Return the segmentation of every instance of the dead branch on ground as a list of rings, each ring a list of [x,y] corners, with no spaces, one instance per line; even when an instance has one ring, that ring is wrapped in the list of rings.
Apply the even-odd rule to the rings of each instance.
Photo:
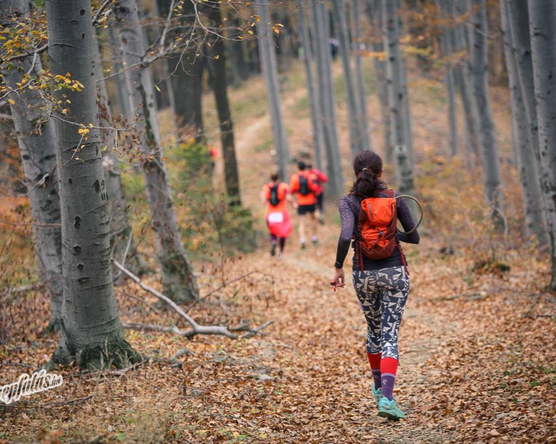
[[[155,289],[147,285],[140,279],[114,259],[113,265],[121,271],[140,286],[141,288],[157,297],[159,299],[165,302],[185,320],[192,328],[186,331],[180,331],[177,327],[173,327],[171,331],[182,336],[189,338],[199,334],[212,335],[222,335],[236,340],[239,336],[231,332],[226,327],[220,326],[204,326],[199,324],[190,316],[185,312],[174,302],[172,300]]]

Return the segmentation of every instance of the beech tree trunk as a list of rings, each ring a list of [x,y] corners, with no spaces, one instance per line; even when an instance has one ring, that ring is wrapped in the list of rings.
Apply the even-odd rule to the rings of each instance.
[[[381,0],[367,0],[367,14],[374,30],[376,35],[372,34],[371,46],[373,54],[373,64],[376,82],[376,88],[379,100],[383,133],[383,151],[385,155],[385,159],[389,163],[393,162],[393,150],[391,144],[392,140],[391,129],[390,111],[388,99],[388,87],[385,57],[378,56],[385,52],[383,33],[383,24],[381,8]]]
[[[317,168],[322,171],[324,167],[322,153],[324,146],[322,122],[320,118],[319,109],[319,101],[315,84],[312,65],[313,61],[313,54],[307,21],[305,16],[306,8],[304,0],[297,0],[299,16],[300,39],[303,51],[304,64],[307,82],[308,92],[311,109],[311,119],[313,131],[313,140],[316,164]]]
[[[350,59],[351,52],[350,41],[348,33],[347,17],[344,0],[332,0],[332,4],[340,48],[339,49],[343,69],[348,111],[348,125],[350,137],[350,146],[352,157],[354,157],[360,152],[368,148],[365,145],[365,136],[362,129],[362,118],[360,108],[360,102],[357,100],[355,84],[353,78]]]
[[[481,149],[486,200],[488,204],[492,209],[495,228],[502,228],[504,223],[502,215],[503,197],[501,186],[500,166],[495,129],[490,100],[488,82],[488,50],[487,37],[488,33],[485,0],[470,0],[472,11],[470,18],[473,29],[471,43],[471,59],[469,65],[473,78],[473,92],[478,106],[479,118],[479,141]]]
[[[360,0],[353,0],[351,11],[351,19],[353,31],[353,39],[355,66],[355,75],[357,87],[357,91],[359,110],[359,115],[358,120],[363,139],[363,143],[362,150],[371,150],[372,146],[368,123],[369,120],[367,106],[367,93],[365,83],[363,64],[361,53],[361,47],[362,39],[360,22],[361,18],[361,13]]]
[[[109,197],[108,208],[110,219],[111,242],[113,254],[118,261],[122,261],[131,249],[133,241],[132,231],[127,214],[126,202],[121,179],[120,164],[117,154],[112,151],[115,144],[115,138],[119,135],[108,129],[100,130],[101,146],[107,193]],[[102,69],[102,61],[99,46],[98,35],[93,45],[94,52],[98,115],[100,127],[109,128],[113,126],[111,108],[107,92]]]
[[[328,14],[324,2],[318,2],[311,6],[315,35],[315,50],[317,65],[317,78],[320,119],[322,123],[327,162],[327,171],[329,179],[328,191],[333,198],[340,198],[344,193],[344,180],[342,172],[342,158],[340,152],[336,124],[336,117],[334,99],[334,89],[332,71],[332,59],[329,41],[329,25]]]
[[[53,357],[53,361],[67,363],[73,360],[82,367],[126,366],[140,358],[124,338],[112,282],[108,197],[103,169],[96,103],[95,70],[93,55],[93,32],[90,1],[86,0],[49,0],[46,4],[50,66],[53,75],[71,74],[71,78],[81,83],[83,87],[81,91],[54,90],[56,99],[64,102],[69,111],[55,120],[57,144],[56,154],[60,185],[63,256],[64,296],[60,344]],[[86,134],[80,134],[79,130],[85,128],[90,131]]]
[[[218,115],[220,126],[220,133],[223,152],[225,179],[226,188],[228,196],[232,205],[241,205],[239,175],[235,150],[233,123],[228,97],[226,68],[227,58],[226,49],[224,41],[217,36],[211,47],[211,58],[209,62],[213,77],[213,89]],[[222,20],[220,8],[210,8],[209,13],[209,19],[213,27],[217,29],[222,29]]]
[[[32,216],[37,263],[41,281],[45,281],[50,294],[51,307],[49,329],[56,330],[60,327],[63,296],[61,219],[58,180],[56,168],[56,144],[53,126],[49,120],[48,109],[43,109],[46,105],[37,91],[26,88],[15,94],[11,94],[7,97],[15,102],[10,107],[18,139],[22,164],[27,185]],[[29,72],[31,76],[36,77],[42,69],[40,57],[30,56],[22,60],[10,62],[10,66],[4,65],[0,67],[6,87],[16,90],[20,88],[16,85],[22,82],[24,75]],[[25,16],[29,14],[29,3],[24,0],[0,0],[0,13],[3,21],[16,15]],[[9,21],[4,25],[9,27]]]
[[[202,111],[203,74],[205,66],[205,58],[199,55],[199,46],[202,42],[202,38],[197,33],[195,24],[196,20],[192,1],[187,0],[179,4],[182,6],[179,17],[173,25],[173,30],[168,36],[168,41],[177,38],[191,40],[184,49],[182,40],[180,48],[167,59],[168,68],[172,81],[175,111],[178,127],[183,128],[199,143],[205,143],[205,138]],[[157,0],[159,10],[163,17],[168,14],[171,0]]]
[[[469,27],[467,18],[469,13],[468,0],[457,0],[455,4],[456,11],[455,15],[459,17],[465,17],[465,21],[455,29],[456,51],[466,51],[467,55],[464,63],[459,65],[456,76],[461,80],[458,84],[465,115],[465,119],[467,140],[467,151],[468,165],[474,168],[476,159],[481,157],[479,153],[480,149],[479,134],[479,112],[473,85],[473,75],[470,66],[471,44],[470,39],[470,35],[472,31]]]
[[[387,51],[387,60],[388,88],[392,127],[392,139],[391,144],[394,148],[394,160],[396,164],[396,173],[397,185],[401,194],[412,194],[414,189],[413,182],[413,168],[411,154],[408,147],[406,126],[405,103],[408,99],[403,83],[403,69],[399,45],[399,25],[397,13],[396,2],[388,0],[382,0],[382,7],[384,30],[385,44]]]
[[[444,57],[447,58],[445,79],[448,107],[448,124],[450,137],[449,140],[449,152],[451,156],[457,155],[458,151],[457,111],[455,97],[455,79],[453,63],[450,59],[454,51],[452,44],[452,34],[454,30],[444,26],[442,30],[441,38],[441,46]],[[439,10],[441,18],[445,20],[454,14],[454,4],[452,0],[437,0],[436,3]]]
[[[196,278],[183,246],[176,217],[161,146],[159,130],[154,101],[154,88],[150,69],[140,67],[140,56],[145,53],[145,49],[135,0],[122,0],[117,2],[115,9],[116,17],[120,24],[120,37],[121,47],[127,69],[126,74],[131,106],[140,116],[136,126],[139,136],[139,147],[144,157],[142,161],[143,172],[151,216],[151,221],[155,236],[158,259],[162,269],[164,292],[175,301],[181,303],[195,300],[199,293]]]
[[[556,4],[550,0],[536,0],[529,2],[530,35],[532,54],[532,62],[538,122],[538,132],[540,152],[540,167],[542,188],[545,196],[546,211],[551,248],[552,274],[550,285],[551,290],[556,290],[556,76],[554,71],[556,64],[556,28],[553,23],[556,16]]]
[[[260,18],[256,26],[257,30],[258,44],[261,66],[265,81],[269,103],[274,142],[278,158],[279,170],[281,178],[285,180],[288,176],[288,166],[290,157],[286,131],[282,115],[276,56],[273,41],[273,34],[272,25],[270,19],[269,5],[266,3],[254,4],[256,13]]]
[[[526,109],[522,89],[520,83],[512,36],[512,31],[509,24],[509,2],[501,1],[501,20],[503,33],[506,65],[507,67],[512,104],[512,117],[514,132],[514,143],[516,151],[517,168],[520,174],[522,192],[525,216],[525,235],[535,234],[542,245],[547,244],[549,240],[546,228],[546,217],[544,211],[543,195],[541,189],[538,171],[538,161],[532,139],[536,135],[538,144],[538,131],[532,132]],[[525,17],[514,18],[528,28],[528,18],[527,5],[525,4],[524,10],[517,11]],[[530,56],[528,60],[531,69]]]

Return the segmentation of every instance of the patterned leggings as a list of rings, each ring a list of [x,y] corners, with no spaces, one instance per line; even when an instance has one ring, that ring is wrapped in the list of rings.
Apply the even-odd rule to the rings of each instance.
[[[398,359],[398,332],[409,291],[409,277],[404,267],[393,267],[370,271],[353,271],[353,284],[368,325],[367,352],[373,354],[382,353],[382,358],[391,358]]]

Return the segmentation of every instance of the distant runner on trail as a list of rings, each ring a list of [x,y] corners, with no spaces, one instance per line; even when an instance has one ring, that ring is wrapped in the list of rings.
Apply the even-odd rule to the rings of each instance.
[[[293,207],[297,208],[299,219],[299,230],[301,246],[303,250],[306,246],[306,226],[307,214],[311,221],[312,244],[318,244],[317,231],[316,205],[317,203],[316,191],[318,190],[317,177],[309,171],[305,163],[301,160],[298,164],[299,172],[291,176],[290,183],[290,187],[292,195],[296,195],[296,200]]]
[[[286,241],[293,228],[290,216],[288,211],[286,201],[292,202],[287,184],[279,181],[279,174],[272,174],[270,183],[264,185],[261,194],[263,200],[263,204],[267,204],[266,217],[267,224],[270,234],[271,247],[270,254],[275,257],[277,241],[279,242],[280,250],[278,258],[282,260]]]
[[[364,151],[357,155],[353,163],[356,180],[349,194],[340,199],[339,208],[342,226],[337,249],[334,280],[330,283],[335,287],[343,287],[345,283],[343,265],[353,239],[355,251],[353,262],[353,284],[368,325],[366,349],[373,376],[372,392],[379,409],[378,415],[396,420],[405,417],[405,413],[396,406],[393,395],[393,391],[398,363],[398,332],[409,291],[409,275],[405,258],[398,241],[418,244],[420,239],[416,230],[408,234],[397,232],[397,220],[407,233],[415,227],[408,205],[402,199],[395,199],[398,193],[388,189],[382,180],[382,159],[373,151]]]
[[[317,179],[317,187],[316,191],[317,201],[317,207],[319,211],[319,220],[321,224],[324,224],[324,193],[323,184],[328,182],[328,178],[324,172],[315,168],[311,164],[307,165],[307,166],[311,173],[315,175]]]

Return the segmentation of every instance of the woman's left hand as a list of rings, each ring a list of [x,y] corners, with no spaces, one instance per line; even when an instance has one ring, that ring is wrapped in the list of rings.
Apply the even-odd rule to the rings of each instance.
[[[331,281],[330,285],[333,286],[335,292],[337,287],[341,287],[340,288],[345,286],[345,276],[344,272],[342,268],[335,268],[335,275],[333,281]]]

